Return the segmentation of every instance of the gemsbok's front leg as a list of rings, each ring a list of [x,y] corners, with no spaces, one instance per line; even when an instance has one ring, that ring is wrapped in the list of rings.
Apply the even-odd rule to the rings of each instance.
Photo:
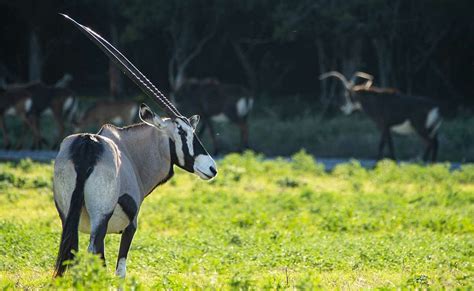
[[[115,274],[123,279],[126,275],[126,263],[127,257],[137,226],[137,220],[138,208],[136,203],[130,195],[126,194],[120,197],[118,203],[122,208],[122,209],[128,217],[130,221],[130,223],[125,229],[122,234],[121,239],[119,251],[117,261]]]
[[[123,278],[126,276],[126,262],[128,254],[134,235],[136,231],[136,227],[135,222],[132,222],[124,231],[122,234],[121,239],[119,252],[117,260],[116,269],[116,273],[115,271],[116,276]]]

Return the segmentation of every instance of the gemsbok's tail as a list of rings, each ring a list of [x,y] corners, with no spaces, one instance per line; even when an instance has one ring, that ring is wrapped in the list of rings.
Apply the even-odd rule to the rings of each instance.
[[[100,157],[103,151],[103,147],[99,140],[94,135],[88,134],[81,134],[73,141],[69,150],[70,157],[74,165],[76,174],[76,183],[71,198],[69,210],[64,223],[61,238],[60,245],[55,267],[54,277],[61,276],[67,268],[65,262],[74,258],[74,251],[77,251],[79,242],[78,233],[79,224],[81,211],[84,203],[84,192],[85,182],[92,172],[97,161]]]

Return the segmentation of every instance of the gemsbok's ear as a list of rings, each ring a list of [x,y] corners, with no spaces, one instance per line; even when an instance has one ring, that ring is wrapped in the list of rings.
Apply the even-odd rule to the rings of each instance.
[[[190,123],[193,128],[193,129],[197,129],[196,128],[199,122],[200,118],[200,116],[198,115],[194,115],[190,117],[189,120]]]
[[[161,129],[165,128],[166,125],[164,121],[147,106],[146,104],[142,103],[140,106],[139,115],[140,119],[145,123],[156,128]]]

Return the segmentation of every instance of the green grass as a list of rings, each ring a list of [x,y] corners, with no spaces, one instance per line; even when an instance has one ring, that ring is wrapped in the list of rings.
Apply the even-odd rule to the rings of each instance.
[[[331,173],[327,173],[305,153],[301,152],[288,161],[282,159],[266,160],[251,153],[229,155],[219,162],[219,176],[211,182],[205,182],[190,174],[179,171],[171,181],[159,188],[146,199],[139,216],[139,226],[129,255],[127,280],[121,281],[113,275],[119,240],[119,235],[108,235],[106,241],[107,268],[103,269],[98,258],[86,254],[88,236],[81,233],[79,258],[63,279],[53,280],[51,276],[60,236],[60,224],[52,197],[52,166],[24,161],[17,164],[7,163],[0,164],[0,288],[40,288],[44,287],[89,289],[123,285],[130,288],[210,289],[311,288],[456,288],[474,285],[474,165],[450,173],[448,164],[427,166],[413,165],[398,165],[384,160],[373,170],[365,170],[355,162],[339,166]]]

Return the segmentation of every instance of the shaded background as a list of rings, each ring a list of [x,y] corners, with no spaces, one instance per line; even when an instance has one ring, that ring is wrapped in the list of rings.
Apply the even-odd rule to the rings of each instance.
[[[104,97],[143,99],[133,84],[112,68],[103,53],[57,13],[63,12],[97,31],[123,51],[163,92],[170,92],[180,77],[215,77],[223,82],[243,84],[254,92],[256,104],[251,120],[250,142],[253,149],[269,155],[287,155],[303,147],[317,156],[355,157],[368,158],[375,156],[378,132],[363,113],[345,117],[338,110],[341,100],[341,86],[336,82],[319,82],[317,76],[323,72],[335,69],[349,75],[358,70],[374,74],[376,86],[395,87],[407,93],[428,96],[445,103],[447,120],[441,129],[440,159],[470,161],[474,160],[474,122],[472,116],[474,105],[474,23],[472,19],[473,1],[428,0],[424,1],[341,0],[327,1],[311,0],[283,1],[250,0],[228,1],[221,0],[171,1],[167,0],[105,1],[80,0],[66,1],[0,1],[0,69],[10,82],[42,81],[51,85],[67,71],[75,77],[72,86],[77,95],[86,99]],[[396,149],[401,158],[410,158],[420,153],[422,144],[415,138],[396,138]],[[226,151],[235,150],[237,143],[237,129],[229,125],[220,125],[219,133]]]

